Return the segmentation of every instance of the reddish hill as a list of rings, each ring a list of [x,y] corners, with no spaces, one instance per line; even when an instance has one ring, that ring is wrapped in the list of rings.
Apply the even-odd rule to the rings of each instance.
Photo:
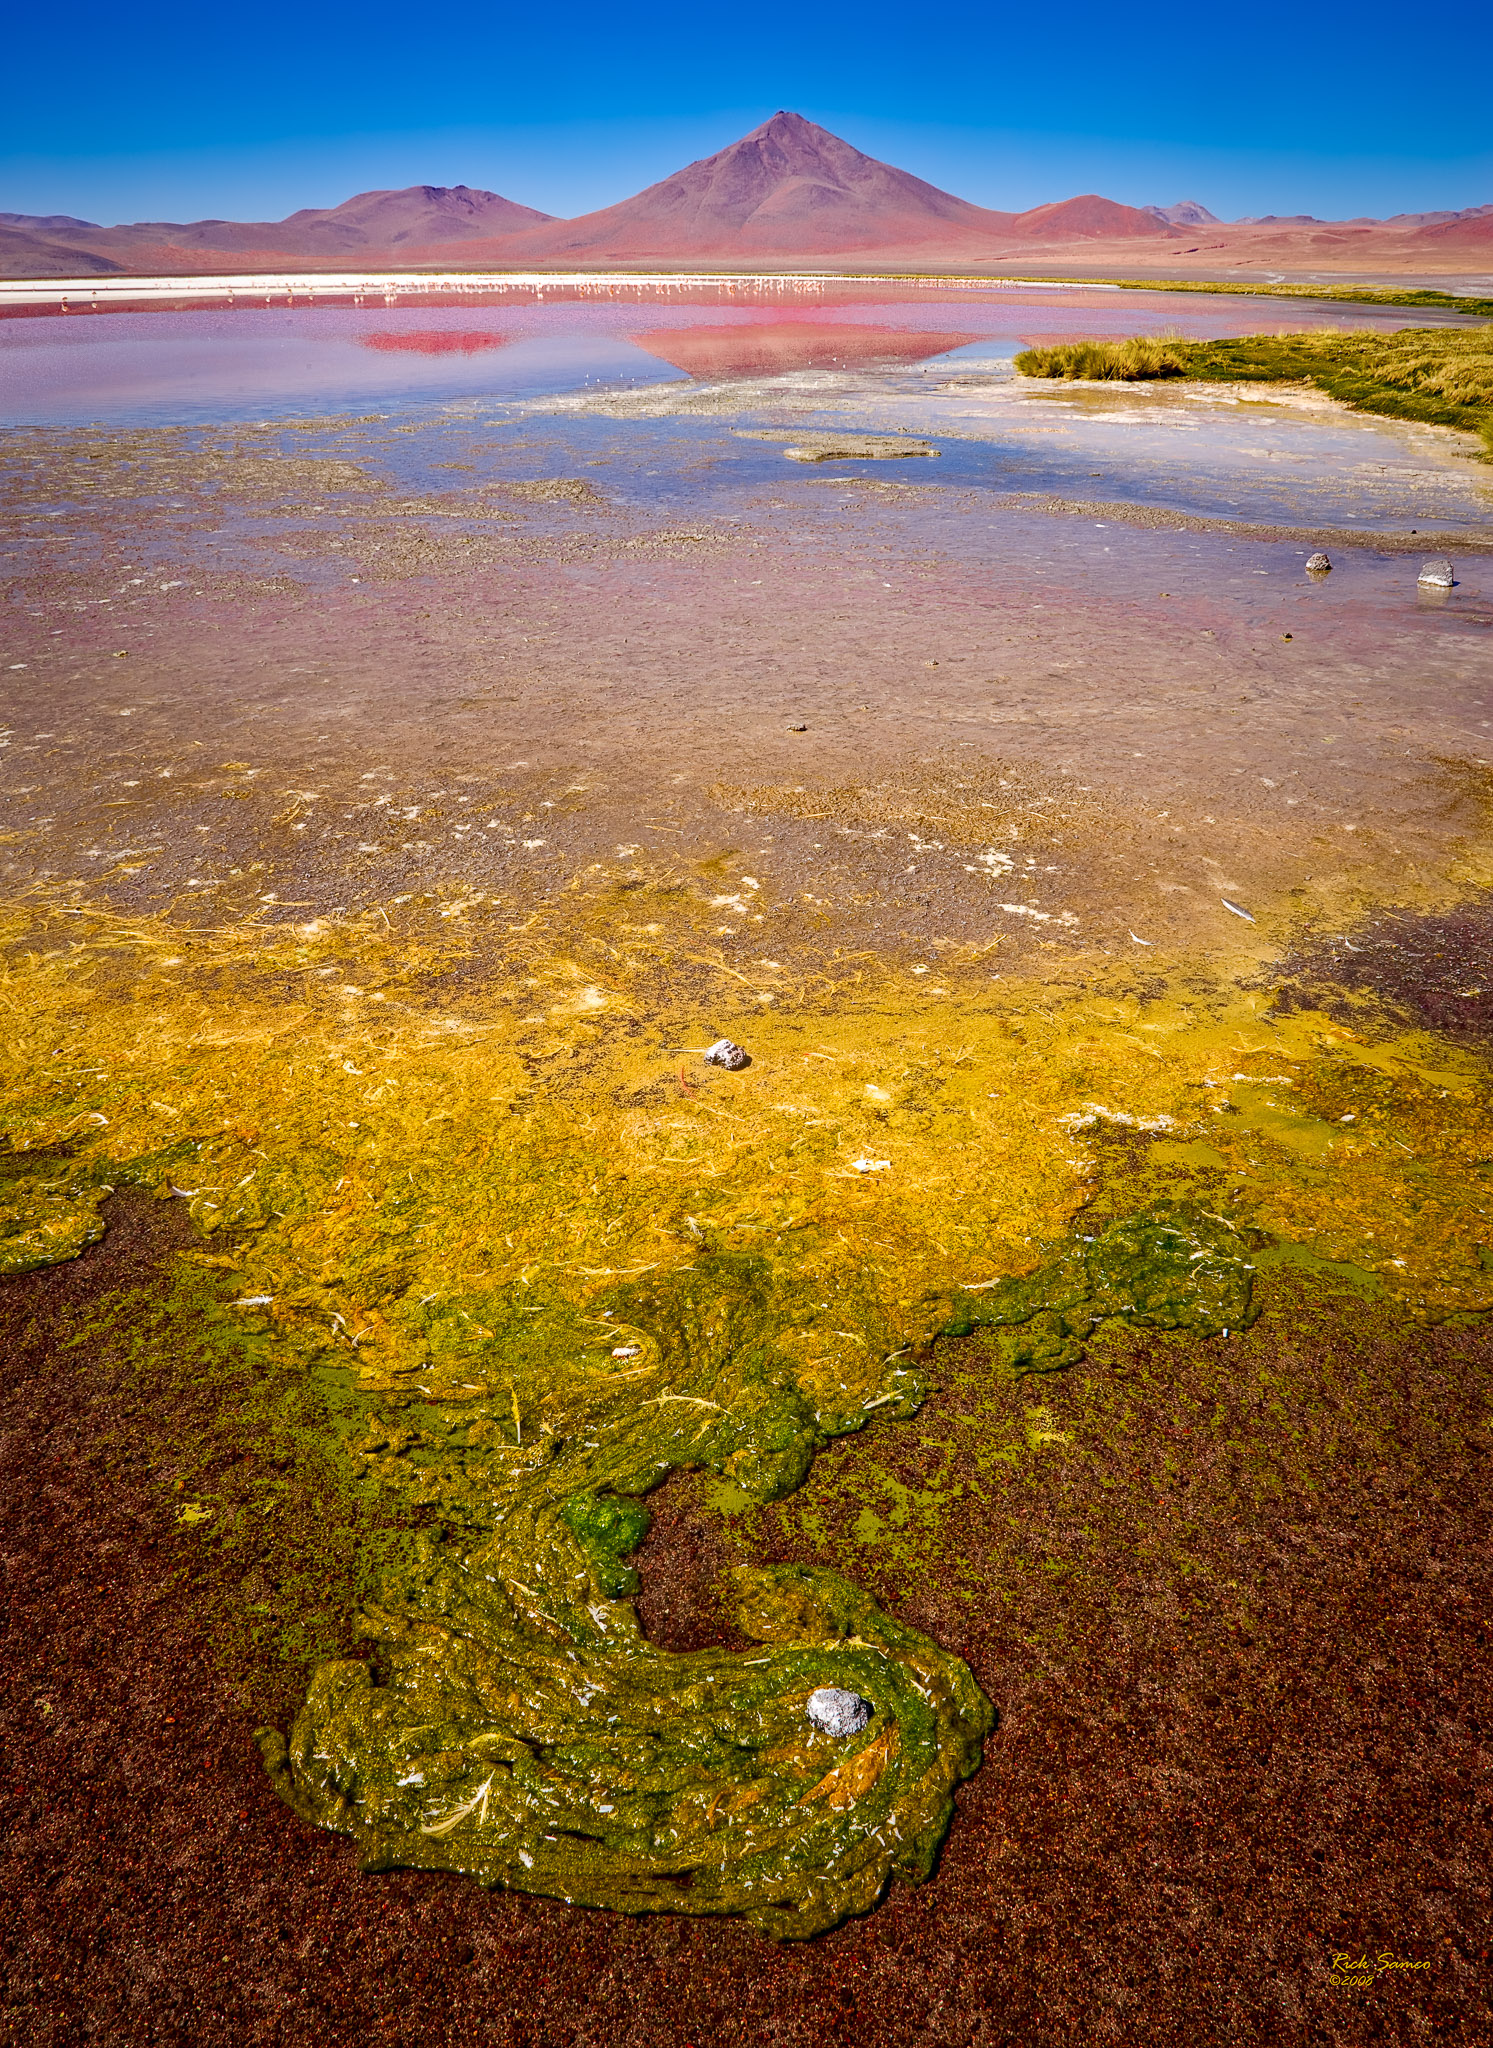
[[[461,186],[446,188],[423,185],[403,189],[362,193],[332,209],[299,211],[279,225],[296,239],[313,238],[321,247],[338,240],[351,249],[399,249],[405,245],[483,239],[503,236],[551,221],[553,217],[488,191]],[[282,246],[292,246],[283,233],[276,238]]]
[[[1174,240],[1182,238],[1173,224],[1161,220],[1155,211],[1134,208],[1091,194],[1035,208],[1011,218],[1009,232],[1030,240],[1061,244],[1079,239],[1131,239],[1142,236],[1155,240],[1159,233],[1169,233]]]

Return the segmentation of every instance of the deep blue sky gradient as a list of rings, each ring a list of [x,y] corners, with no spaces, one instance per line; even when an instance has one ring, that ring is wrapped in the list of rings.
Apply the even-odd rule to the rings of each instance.
[[[1297,211],[1340,217],[1493,202],[1493,120],[1476,61],[1456,62],[1386,0],[1324,15],[1296,4],[1176,14],[1073,1],[1060,9],[944,0],[944,4],[701,9],[671,1],[642,11],[578,0],[565,7],[418,9],[384,0],[209,9],[181,0],[80,0],[13,15],[6,54],[11,83],[0,141],[0,209],[104,219],[276,218],[298,205],[330,205],[368,186],[471,182],[561,215],[607,204],[734,139],[780,106],[795,108],[869,150],[984,205],[1018,208],[1093,189],[1135,204],[1196,196],[1224,216]]]

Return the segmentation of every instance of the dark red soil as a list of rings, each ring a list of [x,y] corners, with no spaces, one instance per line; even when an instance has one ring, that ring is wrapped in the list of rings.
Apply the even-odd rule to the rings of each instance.
[[[1352,998],[1368,997],[1396,1019],[1467,1041],[1493,1041],[1493,893],[1481,890],[1439,915],[1389,909],[1368,921],[1352,936],[1327,936],[1283,960],[1271,973],[1282,984],[1275,1001],[1283,1009],[1308,1005],[1351,1016]]]
[[[237,1598],[211,1548],[177,1528],[157,1470],[151,1413],[111,1365],[107,1342],[62,1348],[70,1303],[141,1285],[178,1228],[167,1208],[117,1209],[108,1238],[81,1260],[0,1289],[0,1541],[7,1569],[6,1649],[0,1679],[5,1827],[3,2040],[18,2044],[491,2043],[502,2048],[714,2048],[714,2044],[947,2044],[1486,2043],[1493,2035],[1486,1968],[1493,1847],[1487,1789],[1490,1582],[1487,1334],[1372,1330],[1362,1317],[1323,1342],[1310,1412],[1259,1396],[1260,1418],[1287,1445],[1335,1437],[1338,1475],[1325,1491],[1283,1483],[1250,1509],[1224,1450],[1188,1466],[1178,1418],[1219,1370],[1217,1350],[1135,1346],[1111,1365],[1132,1402],[1128,1475],[1160,1512],[1181,1514],[1203,1583],[1248,1587],[1248,1619],[1202,1600],[1185,1616],[1116,1488],[1124,1479],[1097,1457],[1055,1457],[1015,1503],[1033,1552],[1090,1558],[1086,1593],[1053,1576],[1021,1611],[999,1597],[962,1609],[927,1581],[905,1600],[868,1570],[882,1597],[963,1650],[1003,1715],[931,1884],[814,1943],[777,1949],[737,1923],[630,1921],[417,1874],[360,1876],[344,1843],[306,1827],[277,1803],[260,1769],[242,1683],[213,1656],[210,1613]],[[668,1639],[697,1639],[714,1625],[705,1586],[729,1548],[688,1484],[666,1489],[642,1560],[649,1624]],[[1414,1962],[1358,1990],[1329,1983],[1338,1950]],[[1237,1353],[1258,1389],[1283,1336],[1267,1314]],[[958,1403],[948,1396],[901,1436],[909,1476]],[[978,1511],[967,1542],[994,1546],[1007,1517]],[[859,1439],[825,1454],[831,1478],[867,1453]]]

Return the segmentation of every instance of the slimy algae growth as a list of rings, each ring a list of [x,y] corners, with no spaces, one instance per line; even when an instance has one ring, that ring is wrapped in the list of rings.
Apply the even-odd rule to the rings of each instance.
[[[1352,1261],[1370,1284],[1429,1318],[1479,1316],[1493,1304],[1493,1275],[1482,1267],[1492,1149],[1484,1064],[1413,1033],[1373,1038],[1197,975],[1149,997],[1100,983],[1083,995],[947,973],[937,992],[858,973],[723,1014],[685,919],[614,928],[605,944],[490,923],[471,898],[428,917],[198,931],[64,906],[14,921],[2,985],[10,1060],[0,1116],[0,1270],[72,1258],[99,1234],[106,1195],[128,1187],[187,1203],[233,1313],[283,1367],[339,1378],[345,1435],[329,1450],[366,1484],[439,1517],[400,1548],[364,1618],[377,1655],[321,1664],[289,1734],[264,1733],[267,1767],[298,1813],[353,1837],[365,1867],[422,1866],[600,1907],[745,1915],[771,1935],[810,1935],[876,1903],[891,1876],[925,1877],[993,1715],[965,1665],[833,1572],[783,1566],[730,1573],[730,1604],[755,1650],[667,1653],[646,1640],[631,1602],[648,1492],[673,1471],[709,1469],[747,1503],[789,1495],[830,1440],[915,1413],[938,1333],[986,1329],[993,1370],[1041,1373],[1073,1363],[1104,1320],[1211,1336],[1247,1323],[1261,1258]],[[824,1684],[859,1692],[872,1710],[860,1734],[831,1740],[807,1718],[807,1695]],[[703,1068],[698,1053],[721,1028],[751,1043],[753,1066],[731,1077]]]

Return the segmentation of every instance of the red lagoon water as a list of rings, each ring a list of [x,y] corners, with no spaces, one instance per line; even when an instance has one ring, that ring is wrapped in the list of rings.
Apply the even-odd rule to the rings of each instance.
[[[793,288],[772,279],[772,290],[672,283],[651,293],[637,280],[625,298],[567,297],[556,289],[464,294],[461,304],[317,305],[216,306],[103,313],[93,318],[0,319],[0,424],[194,424],[310,415],[389,404],[530,398],[602,385],[650,385],[685,378],[772,374],[797,367],[902,364],[978,347],[997,358],[1058,333],[1072,340],[1169,333],[1192,338],[1345,324],[1342,306],[1084,287],[997,286],[947,288],[851,281]],[[1428,320],[1418,309],[1352,308],[1352,325],[1387,329]],[[500,326],[474,325],[491,306]]]
[[[356,337],[362,347],[384,351],[400,351],[429,356],[452,355],[469,355],[504,346],[508,337],[499,333],[436,329],[421,329],[413,331],[374,331]]]

